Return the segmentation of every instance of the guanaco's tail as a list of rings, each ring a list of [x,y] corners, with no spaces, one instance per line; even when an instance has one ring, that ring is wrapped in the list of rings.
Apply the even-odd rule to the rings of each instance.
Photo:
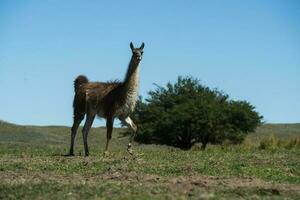
[[[74,85],[75,92],[76,94],[79,88],[82,84],[87,83],[89,82],[87,77],[83,75],[79,75],[76,79],[75,78]]]

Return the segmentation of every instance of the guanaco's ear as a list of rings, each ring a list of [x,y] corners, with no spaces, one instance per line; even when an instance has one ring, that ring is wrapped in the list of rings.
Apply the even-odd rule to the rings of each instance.
[[[144,44],[144,43],[144,41],[140,47],[140,48],[142,51],[145,45]]]
[[[133,52],[134,48],[133,43],[131,41],[130,46],[130,47]]]

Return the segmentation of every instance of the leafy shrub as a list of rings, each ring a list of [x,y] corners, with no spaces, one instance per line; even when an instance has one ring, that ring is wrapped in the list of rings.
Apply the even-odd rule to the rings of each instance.
[[[255,108],[249,102],[243,101],[237,101],[229,100],[228,95],[215,89],[212,90],[207,87],[200,84],[199,80],[189,77],[179,77],[175,84],[168,83],[165,87],[159,87],[155,90],[149,92],[149,97],[144,103],[140,98],[135,111],[132,116],[139,128],[136,140],[143,143],[155,143],[171,145],[183,149],[190,149],[196,143],[201,142],[203,150],[208,143],[222,143],[226,138],[233,143],[241,143],[247,134],[253,131],[261,122],[262,117],[254,110]]]

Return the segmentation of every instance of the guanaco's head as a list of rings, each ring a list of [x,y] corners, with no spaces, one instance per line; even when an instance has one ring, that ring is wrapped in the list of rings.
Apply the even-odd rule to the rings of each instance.
[[[135,48],[132,42],[130,43],[130,47],[132,51],[132,58],[133,58],[135,62],[139,63],[141,61],[143,53],[144,45],[144,44],[143,42],[139,48]]]

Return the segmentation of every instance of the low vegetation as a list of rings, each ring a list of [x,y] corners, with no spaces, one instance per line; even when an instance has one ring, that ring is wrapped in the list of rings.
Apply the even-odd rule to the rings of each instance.
[[[274,135],[272,135],[272,136],[264,138],[261,140],[258,147],[260,148],[258,149],[275,149],[282,148],[289,149],[296,148],[300,148],[300,138],[298,137],[292,137],[287,139],[285,138],[283,139],[278,137]]]
[[[128,137],[122,137],[123,129],[115,129],[110,148],[110,154],[105,156],[103,154],[105,143],[105,128],[92,128],[90,135],[90,155],[87,159],[83,157],[82,137],[77,138],[75,148],[76,157],[68,157],[62,156],[68,152],[70,132],[70,127],[51,126],[47,127],[27,126],[19,126],[1,122],[0,127],[0,199],[137,199],[261,199],[300,199],[300,151],[299,146],[300,124],[282,125],[275,125],[267,124],[258,128],[256,133],[250,133],[242,144],[234,145],[225,142],[218,145],[208,145],[206,151],[201,151],[197,143],[191,150],[186,151],[163,145],[154,145],[134,144],[135,156],[130,156],[126,151]],[[273,137],[280,141],[295,144],[290,148],[277,142],[273,143]],[[261,148],[262,143],[267,143],[266,148]],[[298,138],[296,142],[290,142],[296,140],[291,138]],[[266,139],[272,142],[265,142]]]

